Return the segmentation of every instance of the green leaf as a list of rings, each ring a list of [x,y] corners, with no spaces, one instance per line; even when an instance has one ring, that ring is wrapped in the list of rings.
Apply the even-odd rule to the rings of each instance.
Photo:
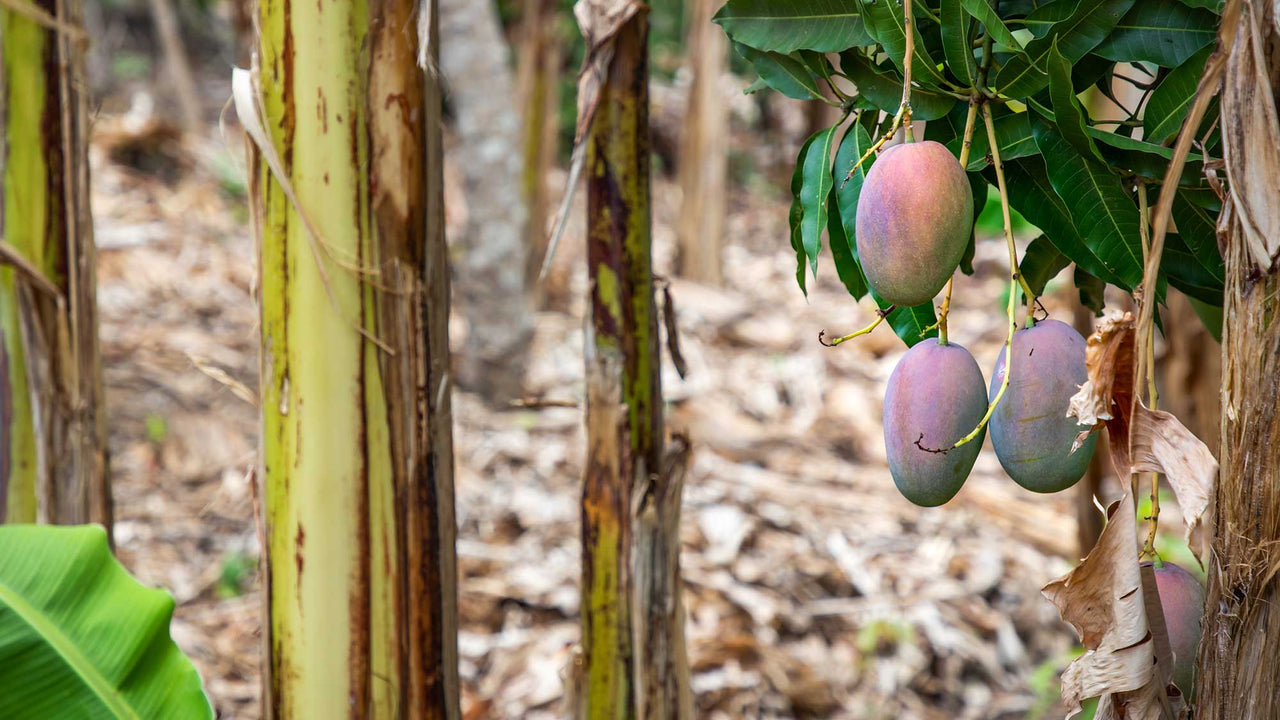
[[[1057,128],[1064,138],[1081,154],[1103,160],[1102,155],[1087,132],[1086,117],[1073,89],[1070,63],[1062,56],[1054,39],[1047,60],[1048,71],[1050,79],[1049,87],[1050,97],[1056,119]]]
[[[1170,148],[1131,138],[1096,128],[1090,127],[1088,131],[1089,135],[1102,143],[1101,147],[1105,160],[1112,166],[1152,180],[1163,181],[1173,152]],[[1203,156],[1189,152],[1178,184],[1188,186],[1203,186],[1206,182],[1203,173]]]
[[[213,718],[213,711],[202,690],[198,673],[167,634],[175,602],[166,592],[141,586],[111,555],[105,531],[99,526],[68,527],[13,525],[0,527],[0,718]]]
[[[1105,291],[1106,283],[1077,265],[1074,271],[1073,281],[1078,291],[1081,304],[1093,311],[1095,316],[1101,316],[1105,303]]]
[[[864,98],[874,107],[892,114],[896,113],[901,103],[902,88],[901,80],[893,78],[873,66],[870,60],[856,48],[840,54],[841,71],[855,84],[859,98]],[[927,121],[942,117],[956,104],[956,98],[913,87],[911,98],[914,119]]]
[[[1161,268],[1171,285],[1188,296],[1209,304],[1221,306],[1223,302],[1224,284],[1222,278],[1216,277],[1200,263],[1178,234],[1170,233],[1165,236],[1165,244],[1162,257]]]
[[[974,53],[970,40],[971,18],[962,8],[960,0],[941,0],[940,10],[941,26],[941,36],[946,62],[951,71],[958,78],[962,85],[969,86],[975,82],[978,74]]]
[[[738,42],[735,46],[738,53],[752,65],[756,72],[767,85],[788,97],[801,100],[815,99],[822,96],[813,74],[799,61],[792,57],[774,52],[760,51]]]
[[[964,9],[983,24],[991,38],[997,43],[1013,51],[1021,51],[1024,47],[1017,40],[998,15],[994,7],[985,0],[962,0]]]
[[[1189,297],[1190,304],[1206,328],[1217,342],[1221,343],[1224,314],[1222,307],[1208,304]]]
[[[1028,244],[1019,267],[1019,273],[1026,281],[1036,296],[1043,295],[1046,285],[1067,266],[1071,263],[1070,259],[1061,253],[1045,235],[1039,235]]]
[[[1037,38],[1044,37],[1053,25],[1070,17],[1075,11],[1079,4],[1080,0],[1055,0],[1038,7],[1020,22]]]
[[[811,50],[819,52],[838,52],[850,47],[868,45],[874,42],[864,27],[862,19],[851,3],[840,0],[788,0],[784,3],[773,0],[730,0],[716,14],[713,21],[721,25],[728,36],[736,41],[760,50],[786,54],[799,50]]]
[[[829,192],[828,241],[839,277],[849,293],[855,300],[865,296],[868,288],[857,256],[855,228],[857,201],[865,175],[865,167],[860,167],[848,176],[848,170],[871,144],[870,136],[862,125],[856,122],[849,125],[837,149],[834,167],[834,181]]]
[[[1127,290],[1133,288],[1108,270],[1084,241],[1070,209],[1050,183],[1044,159],[1038,155],[1004,163],[1010,205],[1028,221],[1040,229],[1061,252],[1079,266],[1113,284]],[[995,182],[993,169],[988,169],[985,174],[989,182]]]
[[[886,320],[901,340],[909,347],[927,338],[937,337],[938,333],[936,327],[927,331],[924,330],[937,323],[937,319],[935,309],[932,303],[924,303],[919,305],[905,308],[896,308],[886,316]],[[889,307],[888,303],[876,296],[872,290],[872,296],[882,309]]]
[[[903,8],[893,0],[858,0],[870,32],[898,69],[903,69],[906,45]],[[935,61],[931,57],[920,34],[918,20],[912,30],[914,34],[913,69],[913,80],[927,86],[943,87],[947,84]]]
[[[767,83],[761,78],[757,77],[748,87],[743,90],[743,95],[750,95],[769,87]]]
[[[806,277],[807,255],[803,240],[801,227],[803,216],[803,206],[801,200],[801,192],[803,184],[805,160],[814,138],[810,137],[802,145],[798,153],[791,182],[792,201],[789,211],[790,240],[791,246],[795,252],[797,261],[796,280],[803,293],[807,296]]]
[[[1190,252],[1201,266],[1220,282],[1225,278],[1224,262],[1217,243],[1216,220],[1211,212],[1193,202],[1184,191],[1180,191],[1172,207],[1171,215],[1178,232]]]
[[[1082,0],[1070,15],[1048,27],[1046,34],[1030,43],[1025,54],[1012,56],[996,76],[996,88],[1007,97],[1022,98],[1035,94],[1046,86],[1049,80],[1045,67],[1046,59],[1055,42],[1063,56],[1071,63],[1076,63],[1107,37],[1121,17],[1134,4],[1135,0]]]
[[[801,234],[803,248],[815,277],[821,245],[821,235],[827,224],[829,208],[828,203],[832,186],[832,153],[838,123],[814,134],[806,144],[809,146],[804,158],[800,200],[802,209]]]
[[[1178,133],[1194,100],[1199,81],[1214,46],[1203,48],[1170,72],[1151,94],[1143,113],[1143,138],[1150,142],[1162,144],[1171,139]]]
[[[1033,136],[1026,112],[1012,113],[1002,110],[998,110],[993,122],[1002,161],[1007,161],[1038,154],[1039,150]],[[969,172],[985,169],[989,164],[990,147],[982,121],[978,120],[972,140],[968,168]],[[953,142],[948,144],[953,153],[958,155],[962,138],[957,137]]]
[[[1131,196],[1124,188],[1119,178],[1110,168],[1080,154],[1046,121],[1032,117],[1032,128],[1047,167],[1050,182],[1057,194],[1064,202],[1084,242],[1110,273],[1119,278],[1127,289],[1141,282],[1143,268],[1141,247],[1139,243],[1139,212]]]
[[[1191,8],[1177,0],[1144,0],[1133,5],[1115,27],[1110,36],[1094,49],[1099,56],[1118,62],[1148,62],[1167,67],[1177,67],[1201,49],[1215,40],[1218,23],[1216,14],[1204,10]]]

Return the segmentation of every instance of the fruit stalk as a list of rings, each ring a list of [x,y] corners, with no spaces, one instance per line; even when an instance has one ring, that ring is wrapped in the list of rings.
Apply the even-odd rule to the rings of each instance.
[[[1154,327],[1149,324],[1142,339],[1138,360],[1146,369],[1148,403],[1151,409],[1156,409],[1157,397],[1154,363]],[[1151,511],[1148,517],[1148,531],[1140,557],[1158,557],[1154,548],[1158,529],[1160,509],[1159,492],[1159,473],[1149,473]],[[1139,181],[1137,186],[1140,214],[1140,237],[1145,267],[1151,256],[1151,240],[1149,232],[1150,215],[1147,191],[1145,182]],[[1144,298],[1144,302],[1150,301]]]
[[[1012,339],[1016,330],[1015,309],[1020,285],[1026,293],[1026,283],[1019,277],[1015,242],[1013,235],[1007,189],[993,120],[989,106],[984,103],[982,107],[983,117],[997,178],[998,189],[1001,201],[1002,218],[1010,265],[1010,286],[1007,310],[1008,329],[1004,347],[1006,362],[1005,369],[998,392],[989,404],[986,412],[977,426],[968,434],[955,443],[952,448],[959,448],[979,437],[1007,389],[1010,376],[1012,372]],[[1029,306],[1034,305],[1034,296],[1027,292]]]

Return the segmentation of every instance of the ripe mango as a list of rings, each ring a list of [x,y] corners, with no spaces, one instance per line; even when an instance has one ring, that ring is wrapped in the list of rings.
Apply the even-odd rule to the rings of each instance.
[[[1096,439],[1092,434],[1075,454],[1070,452],[1074,439],[1083,428],[1066,415],[1069,399],[1087,379],[1084,338],[1071,326],[1057,320],[1046,320],[1015,333],[1012,344],[1013,367],[1008,387],[990,422],[990,434],[997,457],[1007,474],[1022,487],[1038,493],[1058,492],[1072,486],[1083,476],[1093,452]],[[994,400],[1005,372],[1005,357],[1002,349],[990,382],[989,395]]]
[[[1154,571],[1159,597],[1172,652],[1174,656],[1172,680],[1187,698],[1194,692],[1195,663],[1201,634],[1201,620],[1204,610],[1204,591],[1199,581],[1188,571],[1173,563],[1164,562],[1156,565]]]
[[[953,274],[962,258],[972,231],[974,213],[972,192],[964,171],[957,160],[945,146],[932,140],[896,145],[881,153],[867,174],[859,196],[856,215],[856,241],[860,262],[870,286],[884,299],[903,307],[916,305],[931,300]]]
[[[975,427],[984,415],[987,404],[981,370],[969,351],[956,343],[942,344],[934,337],[915,345],[902,357],[889,378],[883,409],[883,422],[888,463],[895,484],[904,497],[919,506],[932,507],[948,502],[961,488],[974,464],[982,443],[981,435],[960,448],[948,449]]]

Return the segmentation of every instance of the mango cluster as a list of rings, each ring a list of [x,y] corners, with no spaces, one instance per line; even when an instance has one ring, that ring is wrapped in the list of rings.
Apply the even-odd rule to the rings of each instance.
[[[883,300],[905,307],[931,301],[957,269],[973,229],[973,196],[964,171],[949,150],[934,141],[897,144],[882,153],[866,176],[858,201],[856,223],[858,255],[869,285]],[[886,452],[891,474],[900,492],[914,504],[929,507],[944,504],[957,494],[974,465],[987,429],[959,448],[954,445],[979,426],[1002,383],[1008,367],[1003,349],[988,386],[974,357],[960,344],[930,338],[914,345],[899,362],[889,379],[883,411]],[[1015,332],[1011,346],[1012,370],[1006,391],[990,418],[989,431],[996,454],[1007,474],[1024,489],[1047,494],[1071,487],[1082,477],[1093,452],[1093,437],[1074,453],[1070,452],[1079,428],[1066,414],[1069,399],[1086,379],[1085,339],[1069,325],[1049,319]]]

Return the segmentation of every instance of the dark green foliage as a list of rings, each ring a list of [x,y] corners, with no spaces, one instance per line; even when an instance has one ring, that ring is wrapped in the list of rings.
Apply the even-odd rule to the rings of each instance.
[[[1073,262],[1075,283],[1087,305],[1100,311],[1108,283],[1130,292],[1140,283],[1143,269],[1137,185],[1145,182],[1150,203],[1154,206],[1180,130],[1216,36],[1220,3],[1214,0],[941,0],[916,3],[910,28],[900,0],[795,0],[729,0],[716,19],[757,71],[762,83],[794,98],[818,98],[854,112],[861,134],[847,127],[818,134],[837,154],[834,164],[800,153],[792,214],[793,241],[800,264],[815,266],[824,226],[841,281],[855,299],[867,291],[865,257],[859,262],[854,211],[873,158],[846,183],[850,166],[889,125],[901,102],[907,31],[913,38],[911,109],[914,119],[928,121],[924,139],[938,141],[958,158],[971,96],[987,97],[1006,177],[1009,206],[1043,233],[1022,263],[1025,274],[1055,272]],[[1219,161],[1217,132],[1194,146],[1179,180],[1156,296],[1162,299],[1166,282],[1196,300],[1209,314],[1221,305],[1222,269],[1215,233],[1218,203],[1203,174],[1206,164]],[[1133,115],[1119,124],[1092,119],[1079,94],[1094,87],[1109,97],[1116,77],[1140,85],[1143,101],[1121,105]],[[996,178],[982,120],[977,121],[966,166],[974,200]],[[934,308],[924,304],[888,317],[902,338],[912,344],[911,326],[928,327]],[[1213,103],[1196,134],[1197,141],[1216,125],[1217,106]],[[836,68],[821,53],[839,54]],[[983,58],[987,41],[992,57]]]
[[[959,491],[973,466],[982,444],[982,436],[959,448],[947,449],[976,426],[987,408],[981,371],[970,353],[955,343],[943,345],[934,339],[914,345],[899,361],[888,381],[883,411],[887,459],[894,482],[905,498],[918,505],[932,507],[946,503]]]
[[[1072,445],[1081,428],[1066,413],[1069,399],[1087,379],[1084,338],[1069,325],[1056,320],[1046,320],[1014,334],[1011,355],[1013,359],[1008,386],[990,421],[990,434],[996,454],[1007,474],[1024,488],[1041,493],[1058,492],[1074,485],[1083,475],[1092,454],[1096,438],[1093,434],[1073,454]],[[1003,349],[992,375],[989,392],[993,399],[997,393],[1006,371],[1006,357]]]

